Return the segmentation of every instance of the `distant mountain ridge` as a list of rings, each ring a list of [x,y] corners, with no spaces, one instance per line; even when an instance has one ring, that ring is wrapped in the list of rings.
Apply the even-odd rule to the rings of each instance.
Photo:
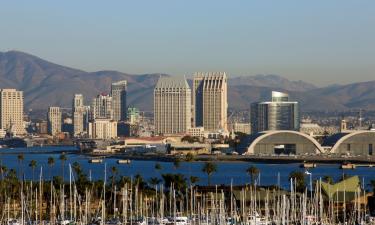
[[[90,104],[92,98],[102,92],[109,92],[111,83],[115,81],[126,79],[128,83],[128,105],[134,106],[146,111],[152,111],[153,103],[153,89],[160,76],[170,76],[158,73],[152,74],[133,75],[116,71],[106,71],[88,72],[55,64],[26,53],[15,51],[0,52],[0,88],[15,88],[24,91],[26,108],[45,109],[49,106],[71,107],[72,96],[76,93],[82,93],[85,98],[85,104]],[[302,111],[313,111],[322,110],[326,111],[345,110],[354,108],[375,109],[375,81],[356,83],[345,85],[337,85],[321,88],[303,81],[292,81],[277,75],[236,76],[232,77],[229,74],[228,83],[228,96],[230,108],[241,110],[248,109],[251,102],[268,99],[272,90],[289,92],[291,98],[300,102]]]

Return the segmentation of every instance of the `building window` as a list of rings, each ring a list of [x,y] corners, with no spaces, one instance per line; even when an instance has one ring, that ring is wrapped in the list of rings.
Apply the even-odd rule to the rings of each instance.
[[[369,144],[368,153],[369,155],[373,155],[373,144]]]
[[[347,151],[350,152],[351,148],[350,144],[347,144]]]

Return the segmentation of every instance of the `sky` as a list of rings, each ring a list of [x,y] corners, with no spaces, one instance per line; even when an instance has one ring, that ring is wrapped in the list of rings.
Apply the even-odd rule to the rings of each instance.
[[[189,76],[196,71],[225,71],[230,76],[242,76],[262,74],[277,74],[292,80],[303,80],[321,86],[375,80],[375,0],[316,0],[312,1],[292,0],[225,0],[138,0],[134,1],[118,0],[105,1],[93,0],[66,0],[62,1],[38,0],[0,0],[0,51],[18,50],[26,52],[56,63],[88,71],[113,70],[134,74],[157,73],[164,73]]]

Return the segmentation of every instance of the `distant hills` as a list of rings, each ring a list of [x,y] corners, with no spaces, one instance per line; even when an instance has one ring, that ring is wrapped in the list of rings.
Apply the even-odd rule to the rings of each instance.
[[[26,109],[46,109],[51,105],[65,107],[71,107],[72,96],[76,93],[82,93],[88,105],[93,97],[100,93],[109,91],[111,82],[124,79],[128,80],[128,104],[138,107],[142,110],[152,111],[153,103],[153,89],[159,77],[169,75],[163,74],[146,74],[136,75],[113,71],[88,72],[55,64],[26,53],[16,51],[0,52],[0,88],[16,88],[24,91]],[[302,111],[338,111],[358,108],[375,110],[375,81],[357,83],[319,88],[309,83],[302,81],[292,81],[277,75],[263,75],[232,77],[229,73],[228,90],[229,107],[238,110],[248,109],[250,102],[268,99],[272,90],[284,91],[289,93],[292,99],[300,102]]]

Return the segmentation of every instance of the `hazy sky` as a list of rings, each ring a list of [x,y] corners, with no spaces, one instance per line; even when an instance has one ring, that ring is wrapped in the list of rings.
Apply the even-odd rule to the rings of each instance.
[[[357,81],[375,80],[375,0],[316,0],[312,1],[262,0],[225,0],[165,0],[105,1],[83,0],[41,1],[37,0],[9,1],[0,1],[0,51],[18,50],[27,52],[57,63],[89,71],[110,69],[130,73],[142,73],[159,72],[180,75],[188,75],[196,71],[225,71],[230,75],[276,74],[295,80],[305,80],[322,86],[334,83],[345,83]]]

